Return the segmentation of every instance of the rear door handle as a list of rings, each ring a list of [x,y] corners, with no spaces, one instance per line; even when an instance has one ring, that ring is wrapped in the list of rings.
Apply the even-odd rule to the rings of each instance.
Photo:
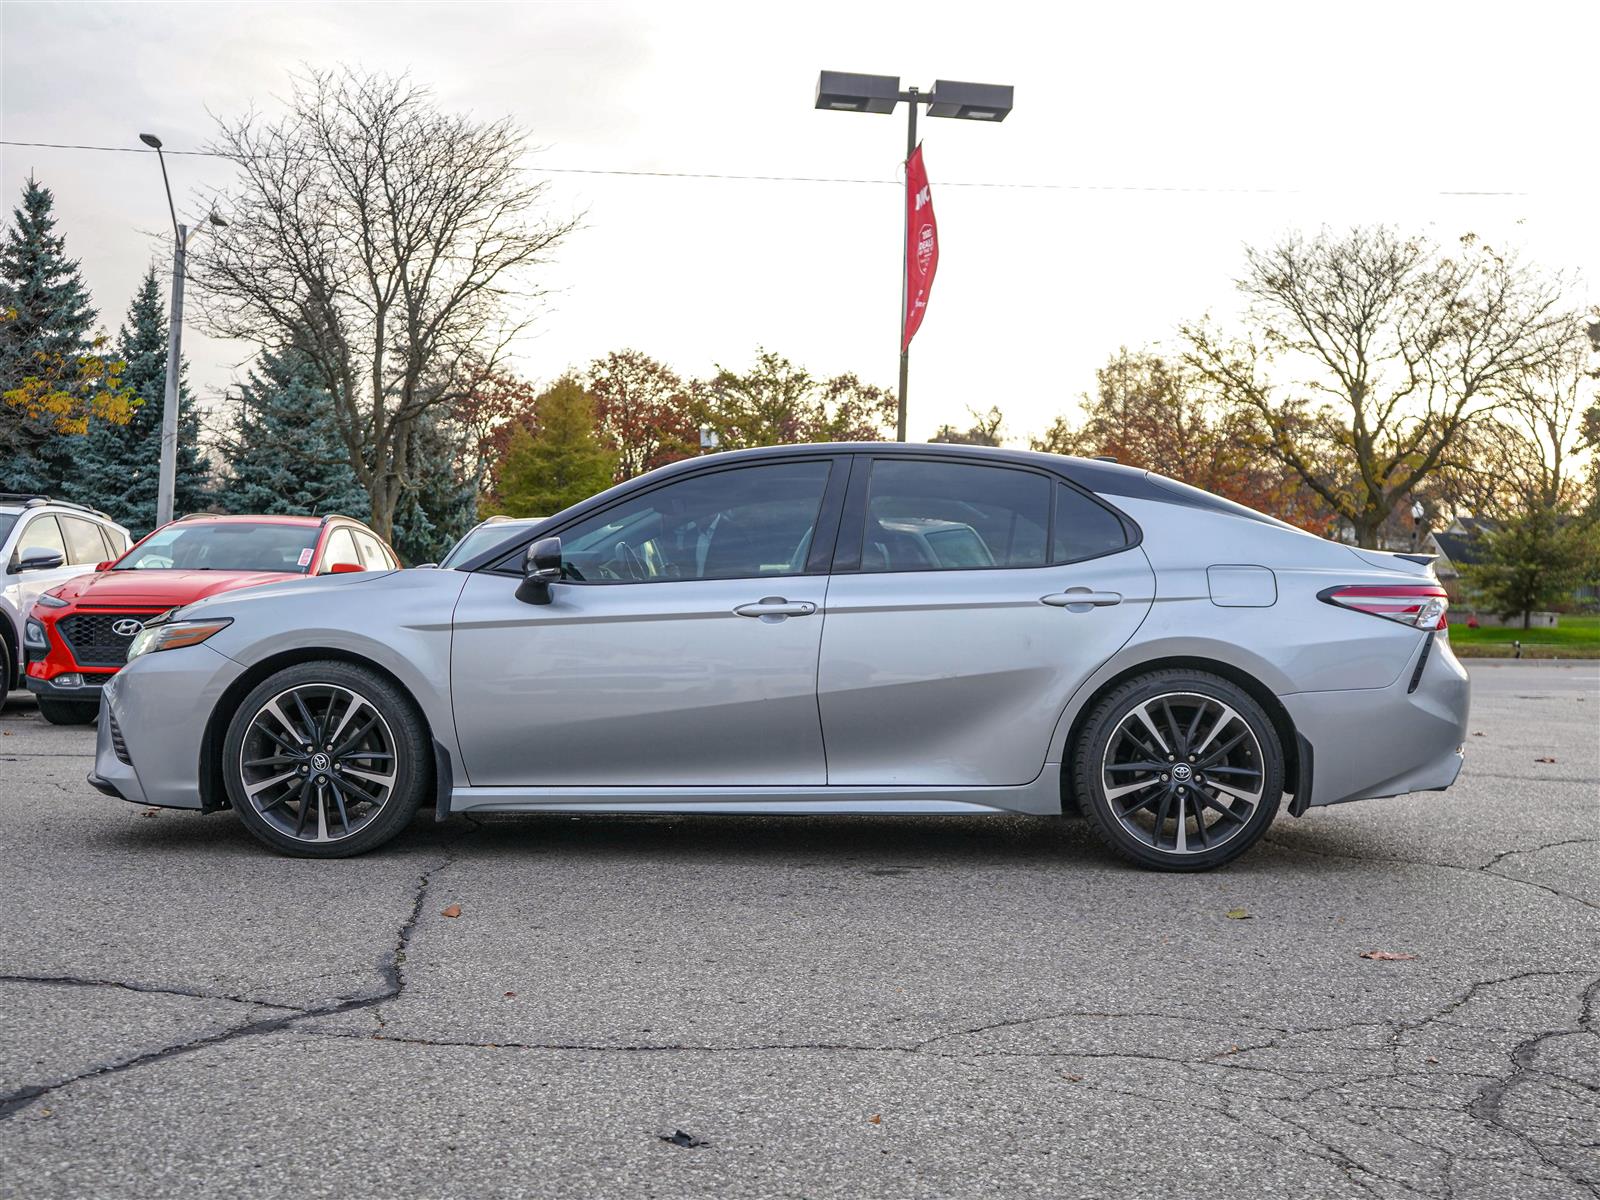
[[[817,607],[815,603],[803,601],[791,602],[781,597],[765,597],[758,601],[737,606],[732,610],[736,615],[767,620],[780,620],[793,616],[805,616],[814,614]]]
[[[1099,592],[1080,587],[1040,597],[1041,602],[1047,605],[1079,612],[1086,611],[1092,607],[1102,607],[1120,604],[1123,598],[1120,593],[1110,592]]]

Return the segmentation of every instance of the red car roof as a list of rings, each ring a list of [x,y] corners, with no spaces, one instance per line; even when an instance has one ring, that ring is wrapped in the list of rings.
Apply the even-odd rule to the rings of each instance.
[[[184,523],[215,522],[238,522],[271,523],[291,525],[316,526],[322,524],[324,518],[319,516],[310,516],[271,514],[258,515],[238,514],[196,514],[179,519]]]

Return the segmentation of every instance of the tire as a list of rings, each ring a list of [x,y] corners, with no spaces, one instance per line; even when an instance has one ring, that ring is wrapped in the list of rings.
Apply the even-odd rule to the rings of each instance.
[[[1278,734],[1264,710],[1248,693],[1227,679],[1201,671],[1172,669],[1151,672],[1122,684],[1096,704],[1086,720],[1073,758],[1071,780],[1074,797],[1100,838],[1118,854],[1144,867],[1172,871],[1196,871],[1218,867],[1240,856],[1264,834],[1282,801],[1284,757]]]
[[[231,804],[250,833],[282,854],[310,858],[336,858],[362,854],[388,842],[407,829],[433,784],[432,742],[423,718],[411,698],[391,680],[367,668],[341,661],[318,661],[293,665],[267,678],[245,697],[231,718],[224,743],[223,774]]]
[[[69,726],[78,726],[94,724],[98,718],[98,704],[89,702],[57,700],[39,697],[37,701],[39,711],[46,721],[54,725]]]
[[[0,636],[0,711],[3,711],[6,706],[10,691],[16,687],[19,681],[15,671],[15,665],[12,660],[9,644],[4,636]],[[9,621],[6,613],[0,612],[0,621]]]

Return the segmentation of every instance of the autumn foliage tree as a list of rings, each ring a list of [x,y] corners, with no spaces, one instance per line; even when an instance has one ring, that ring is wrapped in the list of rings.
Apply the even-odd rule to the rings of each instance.
[[[1452,254],[1423,239],[1376,227],[1307,237],[1292,234],[1272,246],[1246,249],[1246,270],[1236,284],[1248,303],[1243,332],[1230,336],[1203,322],[1184,326],[1185,361],[1232,410],[1247,417],[1255,447],[1294,473],[1351,527],[1359,544],[1372,547],[1391,512],[1440,471],[1472,422],[1505,400],[1515,380],[1546,359],[1568,318],[1560,309],[1558,282],[1468,236]]]
[[[588,370],[588,389],[593,398],[598,432],[616,453],[616,478],[619,482],[699,452],[700,408],[693,391],[674,370],[636,350],[624,349],[595,360]]]
[[[742,373],[723,368],[700,388],[706,422],[715,433],[722,450],[793,443],[884,440],[893,434],[897,412],[895,395],[887,389],[867,384],[851,373],[820,380],[780,355],[761,348],[753,365]]]

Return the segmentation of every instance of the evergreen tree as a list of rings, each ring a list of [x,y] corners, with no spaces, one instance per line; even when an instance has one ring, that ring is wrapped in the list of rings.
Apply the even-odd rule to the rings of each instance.
[[[1462,573],[1478,604],[1508,620],[1520,614],[1523,628],[1529,628],[1532,612],[1569,600],[1575,588],[1589,581],[1600,554],[1600,525],[1541,506],[1506,520],[1498,531],[1483,535],[1483,557],[1478,563],[1463,564]]]
[[[227,441],[229,468],[214,500],[225,512],[315,515],[337,512],[363,518],[371,504],[349,463],[348,452],[339,433],[331,397],[317,383],[312,368],[304,357],[291,349],[264,354],[243,385]]]
[[[75,261],[67,257],[64,238],[55,231],[54,194],[30,176],[24,186],[20,207],[15,208],[0,249],[0,339],[0,393],[20,388],[25,378],[53,371],[71,374],[61,366],[93,350],[91,334],[96,315]],[[82,438],[61,431],[54,421],[30,417],[7,406],[0,406],[0,490],[59,492],[76,473],[75,456]]]
[[[411,481],[396,505],[392,544],[404,564],[436,561],[476,522],[479,479],[465,476],[459,465],[464,458],[461,434],[435,410],[425,410],[411,431],[405,457],[410,469]]]
[[[122,380],[142,402],[125,425],[93,420],[80,452],[80,462],[75,481],[65,489],[71,498],[103,510],[140,536],[155,526],[159,485],[161,425],[165,398],[168,322],[157,273],[151,266],[136,293],[117,339],[117,354],[125,363]],[[180,373],[180,418],[173,515],[205,509],[210,503],[208,476],[212,465],[199,446],[201,421]]]
[[[568,376],[557,381],[540,396],[536,405],[537,431],[523,425],[512,434],[499,478],[500,511],[517,517],[548,516],[611,485],[616,467],[616,454],[601,443],[595,431],[595,401],[574,377]]]

